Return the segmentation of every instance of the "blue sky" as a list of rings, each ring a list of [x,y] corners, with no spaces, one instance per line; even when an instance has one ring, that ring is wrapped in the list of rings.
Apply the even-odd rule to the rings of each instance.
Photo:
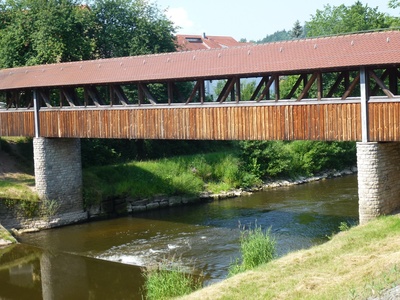
[[[297,19],[302,24],[310,19],[317,9],[323,9],[328,2],[331,6],[338,6],[342,4],[349,6],[355,3],[356,0],[275,0],[189,0],[150,0],[155,3],[162,9],[168,9],[166,13],[176,25],[182,27],[178,32],[184,34],[201,34],[204,32],[209,35],[222,35],[231,36],[238,40],[242,38],[247,38],[247,40],[258,40],[263,38],[267,35],[283,29],[290,30]],[[372,8],[378,7],[378,11],[394,15],[400,15],[400,10],[389,9],[387,4],[389,0],[361,0],[362,3]]]

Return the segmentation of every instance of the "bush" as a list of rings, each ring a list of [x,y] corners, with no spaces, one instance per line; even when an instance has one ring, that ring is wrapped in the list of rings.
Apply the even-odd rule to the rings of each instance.
[[[247,231],[242,231],[240,241],[240,247],[241,249],[242,261],[240,265],[237,260],[234,264],[232,264],[229,270],[229,275],[234,275],[241,272],[245,271],[250,270],[262,264],[264,264],[270,261],[274,258],[275,254],[275,246],[276,242],[271,236],[270,229],[263,231],[260,226],[255,226],[255,228]]]
[[[245,141],[241,143],[241,158],[244,170],[260,178],[275,177],[295,177],[301,175],[305,175],[309,176],[324,170],[331,169],[343,168],[356,163],[356,147],[354,142],[327,142],[305,141],[281,142],[283,141]]]

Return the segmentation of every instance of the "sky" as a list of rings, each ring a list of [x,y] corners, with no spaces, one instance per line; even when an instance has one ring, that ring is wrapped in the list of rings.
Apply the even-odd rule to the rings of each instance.
[[[179,34],[195,34],[200,35],[204,33],[208,35],[214,35],[231,36],[237,40],[244,38],[248,40],[260,40],[269,35],[280,30],[291,30],[297,19],[303,25],[305,21],[309,21],[318,9],[323,10],[325,5],[329,3],[332,6],[338,6],[342,4],[349,6],[354,4],[357,0],[254,0],[152,0],[151,2],[156,3],[161,10],[167,9],[166,14],[174,23],[177,26],[182,27],[176,32]],[[395,10],[388,8],[388,4],[389,0],[361,0],[362,3],[372,8],[378,7],[378,11],[392,15],[400,15],[400,9]]]

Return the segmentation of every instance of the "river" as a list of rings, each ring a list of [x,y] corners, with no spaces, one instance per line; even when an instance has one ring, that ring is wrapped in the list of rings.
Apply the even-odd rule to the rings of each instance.
[[[162,261],[181,264],[190,272],[200,273],[204,275],[206,285],[226,278],[229,265],[239,256],[239,244],[240,228],[258,225],[265,229],[271,228],[271,232],[277,243],[277,255],[281,256],[289,252],[309,247],[325,242],[338,228],[341,222],[358,223],[357,176],[349,176],[295,186],[278,188],[243,197],[184,207],[176,207],[142,213],[131,216],[70,226],[23,235],[19,238],[20,244],[0,251],[0,299],[142,299],[144,280],[142,274],[142,267],[157,264]]]

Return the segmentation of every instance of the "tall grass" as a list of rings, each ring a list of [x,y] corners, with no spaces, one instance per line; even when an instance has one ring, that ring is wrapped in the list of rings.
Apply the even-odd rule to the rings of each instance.
[[[202,284],[200,277],[196,277],[189,273],[185,273],[183,269],[176,264],[171,263],[164,263],[160,266],[156,268],[150,268],[146,270],[144,274],[145,278],[145,282],[146,298],[151,300],[166,299],[177,297],[189,294],[194,291],[201,288]],[[172,265],[172,267],[168,266]]]
[[[229,271],[230,276],[249,270],[266,263],[270,261],[274,258],[275,254],[275,246],[276,242],[270,233],[270,229],[263,231],[261,227],[256,225],[254,229],[244,230],[242,231],[240,240],[240,244],[242,259],[241,263],[238,262],[238,260],[230,266]]]

